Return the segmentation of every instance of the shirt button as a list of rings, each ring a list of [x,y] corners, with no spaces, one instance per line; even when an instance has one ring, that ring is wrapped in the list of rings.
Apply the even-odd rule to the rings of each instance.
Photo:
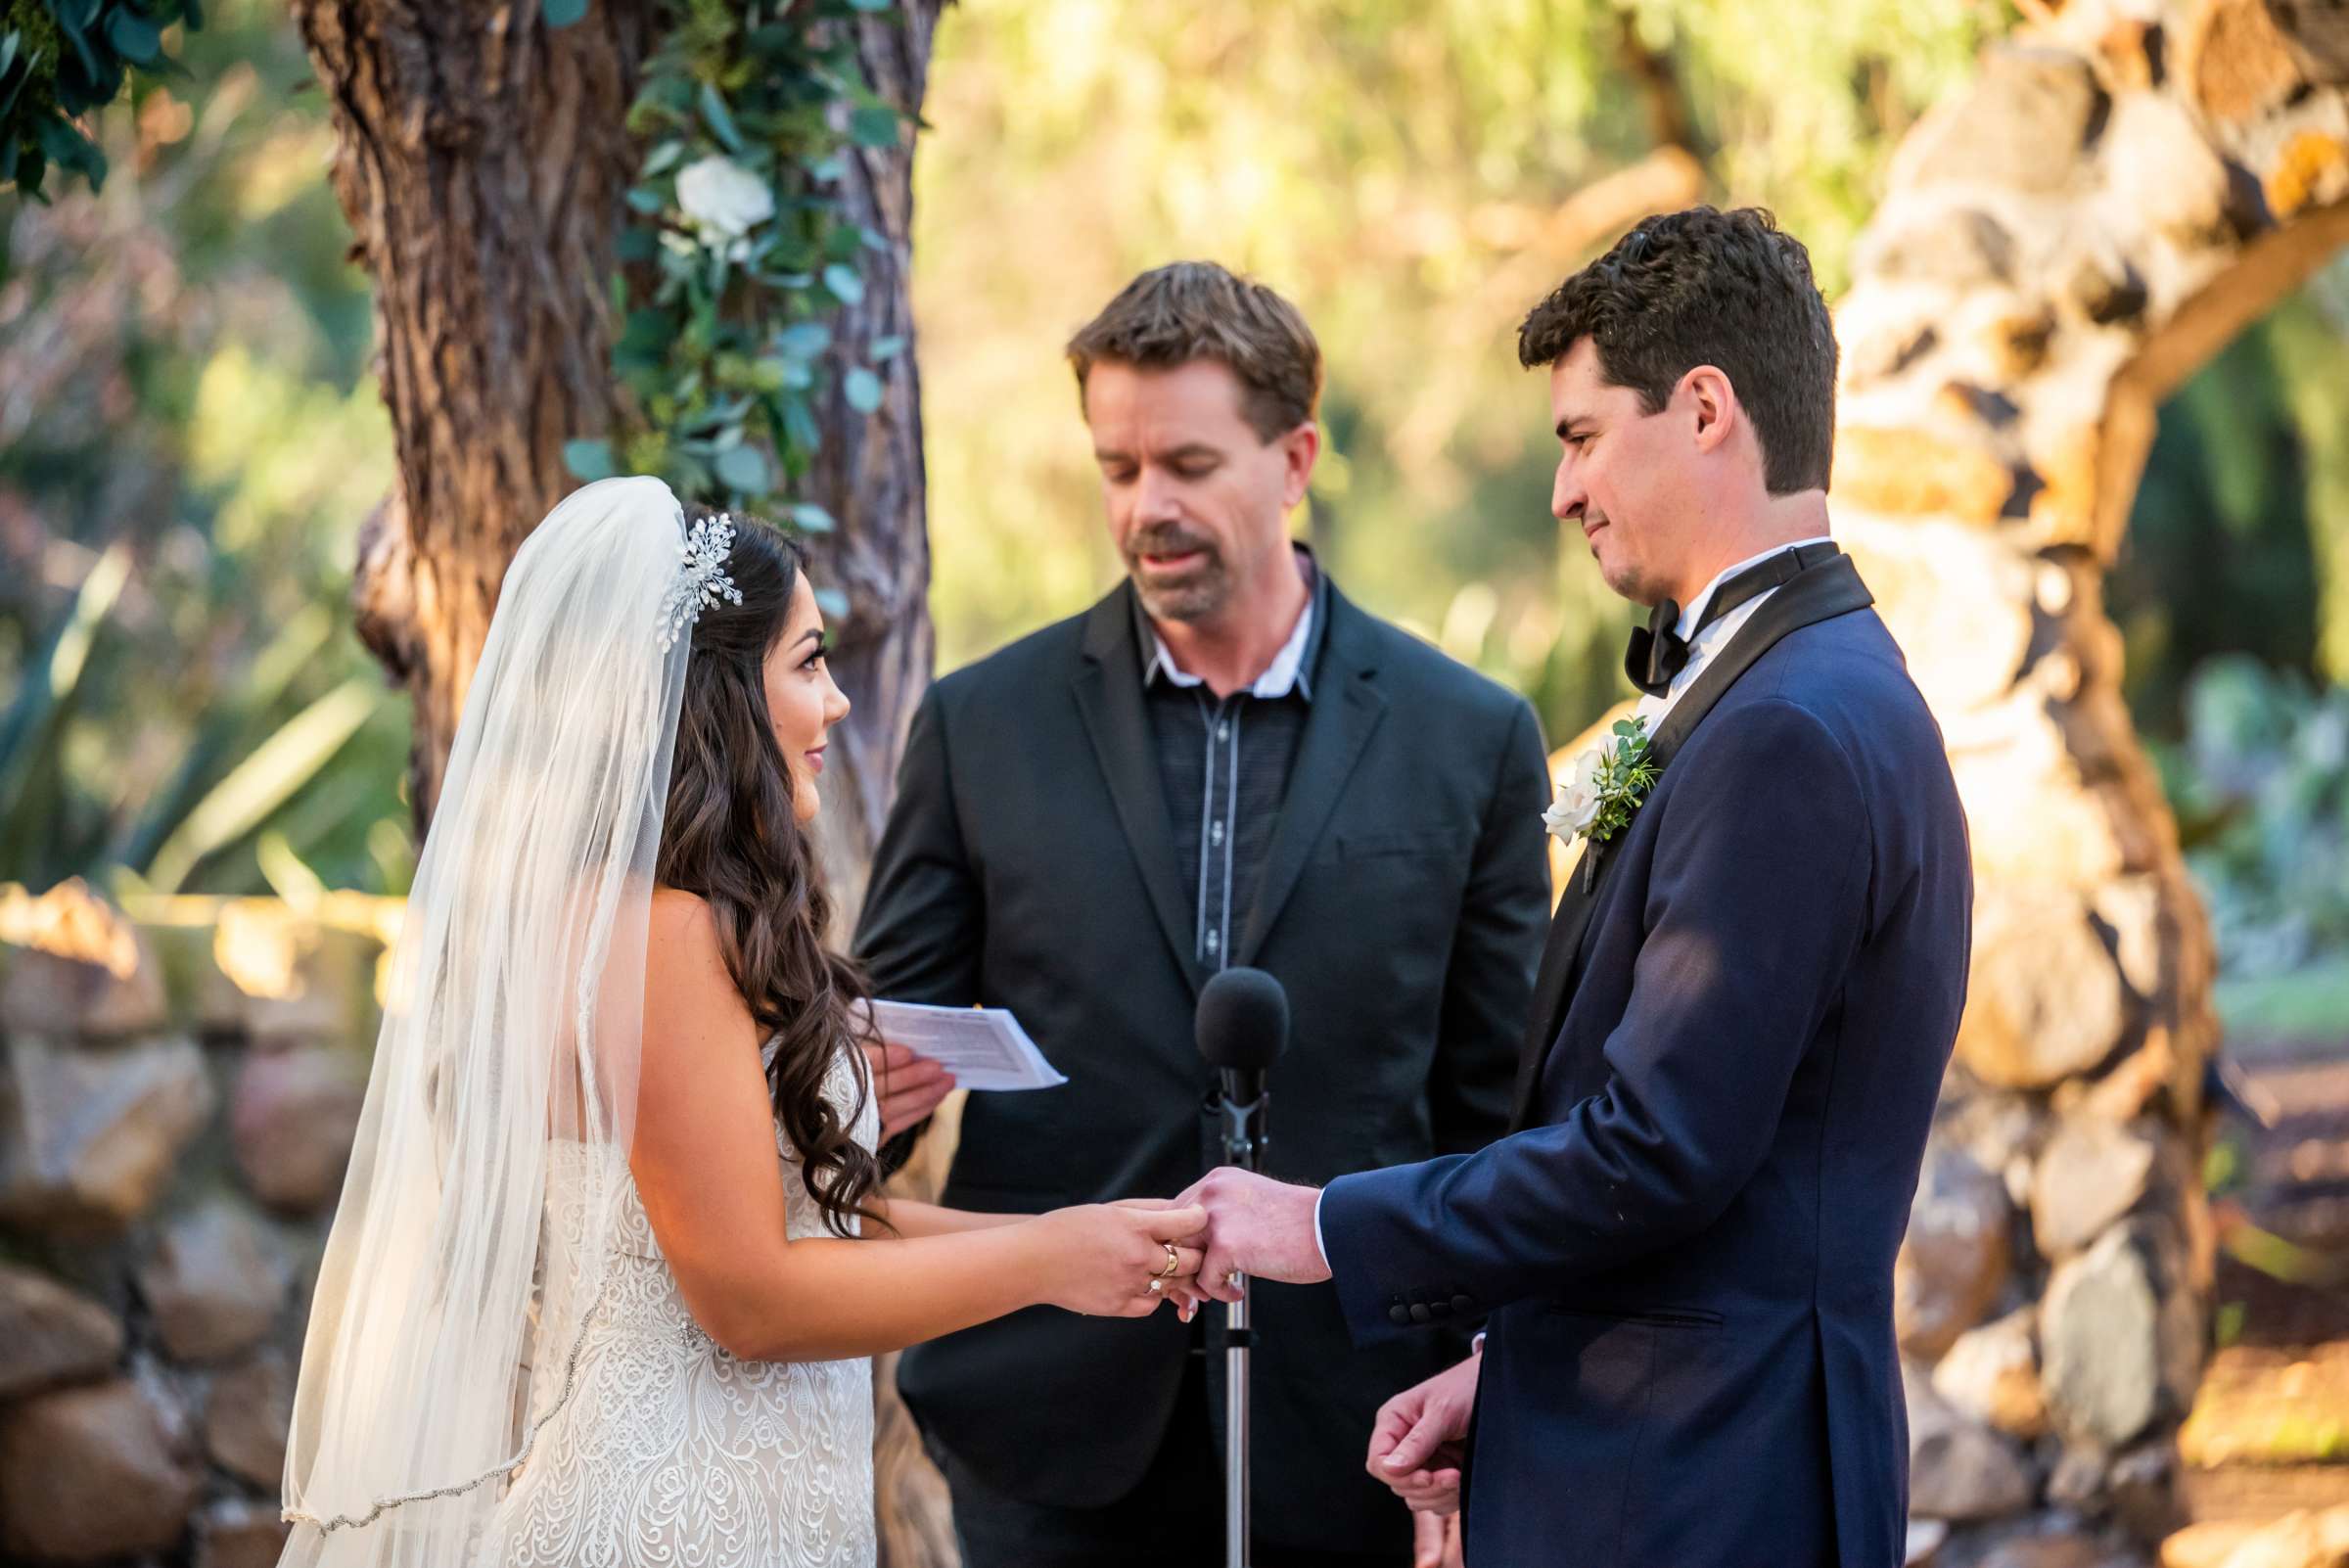
[[[1220,947],[1220,933],[1211,930],[1206,937],[1206,945],[1211,953],[1217,951]]]
[[[1219,741],[1228,740],[1229,731],[1227,722],[1218,724],[1217,735]]]
[[[1210,836],[1212,845],[1220,847],[1223,841],[1224,833],[1224,824],[1220,820],[1212,823]]]

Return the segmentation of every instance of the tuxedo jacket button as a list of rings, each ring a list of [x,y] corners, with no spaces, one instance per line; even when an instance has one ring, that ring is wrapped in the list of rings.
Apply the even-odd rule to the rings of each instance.
[[[1404,1325],[1411,1322],[1410,1310],[1398,1303],[1390,1308],[1388,1315],[1391,1321],[1398,1325]]]
[[[1434,1314],[1426,1304],[1418,1304],[1408,1308],[1408,1319],[1415,1324],[1426,1324],[1433,1320]]]

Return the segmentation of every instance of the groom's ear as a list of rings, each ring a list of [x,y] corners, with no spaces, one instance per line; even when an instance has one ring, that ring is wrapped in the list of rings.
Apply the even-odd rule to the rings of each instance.
[[[1744,417],[1729,377],[1717,366],[1702,363],[1685,373],[1681,382],[1677,400],[1684,400],[1688,417],[1693,421],[1693,438],[1700,452],[1718,451],[1727,442]]]

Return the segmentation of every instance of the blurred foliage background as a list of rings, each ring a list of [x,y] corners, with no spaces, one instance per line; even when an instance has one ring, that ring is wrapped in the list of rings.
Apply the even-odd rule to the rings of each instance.
[[[982,0],[949,11],[940,30],[917,175],[916,278],[942,666],[952,667],[1087,603],[1116,578],[1062,342],[1134,271],[1178,256],[1211,256],[1259,275],[1301,304],[1324,345],[1328,449],[1299,527],[1353,595],[1534,696],[1554,741],[1573,735],[1627,690],[1616,669],[1628,616],[1545,513],[1551,459],[1537,382],[1514,366],[1514,324],[1530,302],[1644,210],[1699,199],[1769,204],[1812,245],[1831,299],[1898,137],[2014,19],[2003,0],[1304,0],[1134,7],[1098,0]],[[357,530],[392,474],[370,360],[368,301],[325,177],[326,112],[283,9],[267,0],[219,0],[203,31],[170,41],[186,76],[146,82],[95,126],[114,170],[102,193],[3,208],[7,272],[0,280],[0,877],[41,885],[77,870],[165,890],[404,889],[412,854],[399,789],[406,716],[349,632],[345,596]],[[2309,971],[2349,941],[2349,264],[2340,264],[2216,359],[2166,407],[2110,602],[2129,638],[2130,698],[2169,783],[2235,981]]]

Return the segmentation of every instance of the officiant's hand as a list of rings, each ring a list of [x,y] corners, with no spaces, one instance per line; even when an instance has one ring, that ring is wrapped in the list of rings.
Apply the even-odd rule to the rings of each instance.
[[[945,1067],[898,1043],[868,1043],[864,1046],[881,1119],[881,1137],[885,1141],[929,1117],[957,1084]]]
[[[1208,1219],[1208,1249],[1196,1289],[1200,1294],[1227,1302],[1238,1300],[1237,1274],[1291,1283],[1313,1283],[1332,1277],[1315,1234],[1316,1188],[1287,1183],[1226,1166],[1212,1171],[1176,1201],[1204,1206]]]
[[[1451,1514],[1458,1509],[1462,1449],[1475,1400],[1482,1355],[1471,1355],[1466,1360],[1390,1399],[1378,1411],[1368,1449],[1365,1468],[1376,1479],[1390,1488],[1416,1513]]]

